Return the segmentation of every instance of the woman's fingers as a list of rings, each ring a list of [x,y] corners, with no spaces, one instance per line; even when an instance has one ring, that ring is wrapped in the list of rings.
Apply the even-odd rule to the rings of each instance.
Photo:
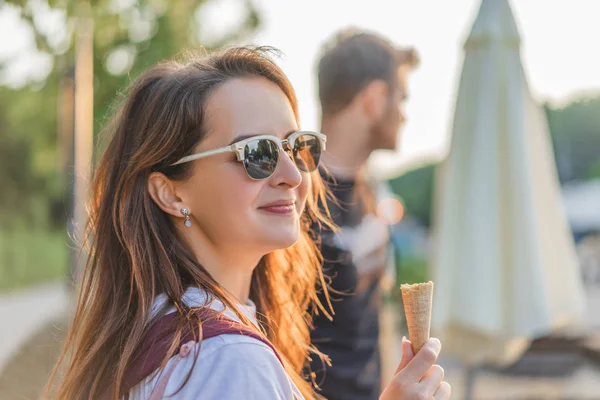
[[[439,386],[433,396],[435,400],[446,400],[450,399],[451,395],[451,386],[447,382],[443,381]]]
[[[414,354],[412,348],[411,342],[406,339],[406,337],[402,337],[402,358],[398,367],[395,373],[396,374],[406,367],[410,361],[414,358]]]
[[[419,384],[424,392],[428,398],[434,395],[434,394],[442,382],[444,378],[444,371],[442,367],[438,365],[432,365],[421,380]]]
[[[431,338],[415,356],[409,343],[404,337],[402,341],[403,356],[397,371],[393,378],[391,383],[385,388],[379,400],[419,399],[424,398],[439,400],[447,400],[450,398],[451,390],[449,383],[443,381],[444,377],[444,371],[439,365],[435,365],[441,349],[441,342],[437,339]]]
[[[396,380],[403,384],[410,384],[420,382],[424,375],[437,360],[437,358],[441,349],[441,342],[435,338],[430,338],[428,341],[414,357],[393,379]]]

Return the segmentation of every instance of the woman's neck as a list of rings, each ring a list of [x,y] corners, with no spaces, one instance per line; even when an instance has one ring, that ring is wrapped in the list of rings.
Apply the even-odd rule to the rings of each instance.
[[[240,303],[246,304],[249,297],[250,286],[253,272],[263,256],[262,254],[252,254],[242,249],[227,249],[219,248],[202,236],[198,237],[198,232],[185,232],[184,235],[196,259],[221,286]]]
[[[247,304],[249,296],[252,275],[254,268],[258,263],[257,263],[252,267],[234,267],[233,264],[217,266],[215,264],[205,263],[201,263],[218,283],[241,304]]]

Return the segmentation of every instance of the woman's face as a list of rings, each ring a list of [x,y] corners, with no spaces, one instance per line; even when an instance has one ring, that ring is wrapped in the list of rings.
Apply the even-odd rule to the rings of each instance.
[[[242,163],[237,161],[234,152],[223,153],[193,161],[192,174],[180,187],[184,202],[189,208],[193,226],[199,228],[209,241],[218,247],[242,251],[259,250],[265,254],[274,250],[289,247],[296,242],[300,229],[300,220],[311,184],[310,174],[300,172],[292,160],[280,149],[277,167],[272,176],[263,180],[253,180],[248,177]],[[193,149],[194,153],[220,148],[240,140],[241,136],[271,135],[283,139],[298,128],[290,102],[282,90],[274,83],[262,77],[231,79],[212,93],[207,104],[205,122],[208,135]]]

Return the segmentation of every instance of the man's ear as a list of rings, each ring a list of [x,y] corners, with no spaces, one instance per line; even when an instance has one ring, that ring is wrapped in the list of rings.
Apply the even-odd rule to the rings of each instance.
[[[181,212],[181,208],[186,206],[183,203],[181,198],[177,195],[175,183],[160,172],[154,172],[149,175],[147,185],[149,194],[155,203],[165,212],[173,216],[180,217],[182,216]]]
[[[382,80],[374,80],[367,85],[362,91],[361,98],[365,113],[369,117],[374,120],[380,119],[384,114],[388,106],[389,98],[389,87],[388,83]]]

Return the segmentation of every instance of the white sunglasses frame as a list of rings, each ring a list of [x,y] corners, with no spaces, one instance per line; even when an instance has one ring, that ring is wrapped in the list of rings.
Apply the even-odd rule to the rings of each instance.
[[[170,166],[173,166],[193,161],[214,155],[230,152],[236,153],[237,161],[242,162],[245,160],[245,150],[246,144],[252,141],[263,139],[268,139],[278,144],[279,148],[285,152],[285,145],[292,149],[294,148],[295,142],[298,138],[304,135],[311,135],[317,137],[321,146],[321,152],[325,151],[327,138],[325,134],[311,131],[299,131],[289,135],[286,139],[281,139],[275,136],[269,135],[261,135],[250,137],[234,143],[228,146],[189,155],[182,158]]]

